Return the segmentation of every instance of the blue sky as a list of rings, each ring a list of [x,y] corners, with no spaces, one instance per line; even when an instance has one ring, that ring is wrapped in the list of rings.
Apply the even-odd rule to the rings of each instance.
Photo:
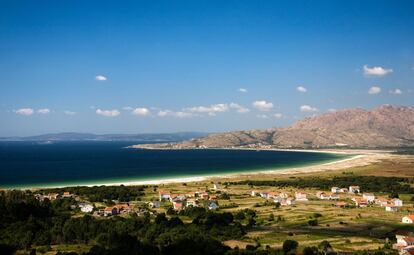
[[[284,126],[304,117],[345,108],[357,107],[370,108],[383,104],[414,105],[414,1],[233,1],[96,1],[0,1],[0,136],[29,135],[55,132],[132,133],[190,131],[223,131]]]

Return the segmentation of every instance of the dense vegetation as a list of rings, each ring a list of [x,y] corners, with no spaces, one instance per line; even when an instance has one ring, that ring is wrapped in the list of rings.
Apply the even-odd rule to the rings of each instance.
[[[282,180],[249,180],[237,182],[230,182],[225,184],[230,185],[240,185],[263,186],[288,187],[303,188],[315,188],[323,190],[327,190],[334,186],[339,187],[348,187],[352,185],[356,185],[360,186],[362,192],[376,192],[399,193],[414,193],[414,188],[408,184],[413,182],[413,178],[390,177],[368,176],[362,176],[351,175],[347,176],[339,176],[331,178],[310,177],[308,178],[298,178]]]
[[[139,197],[143,195],[145,186],[126,186],[123,185],[119,186],[95,186],[91,187],[81,186],[73,187],[59,188],[44,190],[39,191],[47,194],[48,193],[57,193],[61,194],[66,191],[76,195],[88,197],[88,200],[92,202],[102,202],[106,200],[117,200],[121,202],[128,202],[134,200],[139,200]]]
[[[194,219],[192,224],[185,224],[177,217],[168,218],[163,214],[157,215],[153,221],[149,215],[142,217],[133,216],[125,218],[119,217],[114,217],[107,219],[98,219],[87,215],[76,218],[72,217],[68,208],[73,201],[69,199],[63,199],[50,202],[49,200],[39,201],[30,193],[18,191],[0,192],[0,249],[0,254],[6,254],[15,249],[27,249],[33,246],[56,244],[97,244],[91,249],[90,254],[188,254],[195,249],[201,254],[223,254],[229,249],[219,241],[242,237],[245,233],[242,225],[233,221],[233,215],[229,213],[216,213],[204,211],[188,213]]]

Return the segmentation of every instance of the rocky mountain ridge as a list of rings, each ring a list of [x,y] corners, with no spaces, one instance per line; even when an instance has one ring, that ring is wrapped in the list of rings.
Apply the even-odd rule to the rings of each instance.
[[[180,149],[193,148],[228,148],[237,147],[260,148],[328,148],[337,147],[360,148],[374,148],[395,147],[414,146],[414,107],[383,105],[370,110],[365,110],[360,108],[348,109],[324,114],[304,119],[299,121],[288,127],[259,130],[237,131],[213,134],[203,137],[177,143],[169,143],[133,146],[139,148],[176,148]]]

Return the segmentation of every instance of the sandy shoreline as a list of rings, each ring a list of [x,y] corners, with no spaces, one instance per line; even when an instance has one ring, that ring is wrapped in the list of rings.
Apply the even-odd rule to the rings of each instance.
[[[206,176],[182,177],[148,180],[123,180],[111,182],[98,182],[88,183],[52,185],[37,185],[34,187],[22,187],[17,189],[29,189],[52,188],[59,188],[71,186],[102,186],[100,185],[112,186],[127,185],[125,186],[138,185],[154,185],[178,183],[198,182],[207,181],[226,181],[234,179],[243,179],[261,176],[268,178],[272,176],[289,175],[294,175],[302,173],[310,173],[343,170],[354,167],[364,166],[378,162],[382,160],[391,158],[393,156],[390,151],[372,150],[304,150],[270,149],[264,149],[262,150],[283,151],[291,151],[312,152],[329,153],[353,155],[351,157],[330,162],[307,166],[299,167],[292,167],[284,169],[274,169],[246,172],[210,175]],[[254,150],[249,148],[239,148],[241,149]]]

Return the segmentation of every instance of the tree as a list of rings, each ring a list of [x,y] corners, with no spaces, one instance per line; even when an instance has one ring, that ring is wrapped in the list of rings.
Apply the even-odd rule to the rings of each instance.
[[[288,254],[289,252],[293,252],[297,249],[298,245],[298,242],[294,240],[285,240],[283,243],[283,244],[282,248],[285,254]]]
[[[318,248],[313,246],[314,247],[305,247],[303,250],[303,255],[317,255],[319,253]]]
[[[332,248],[332,247],[328,241],[325,240],[321,242],[318,246],[319,249],[323,251],[329,251],[327,250]]]
[[[312,219],[308,221],[308,225],[313,226],[317,226],[318,224],[318,220],[316,219]]]

